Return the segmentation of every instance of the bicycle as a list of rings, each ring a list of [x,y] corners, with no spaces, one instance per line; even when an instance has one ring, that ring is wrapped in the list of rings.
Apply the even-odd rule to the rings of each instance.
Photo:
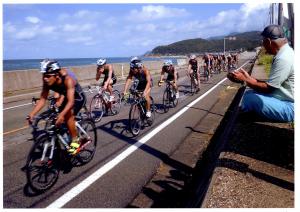
[[[139,134],[142,127],[150,126],[154,123],[155,117],[155,112],[156,110],[153,98],[150,95],[151,102],[150,104],[151,116],[150,118],[146,117],[146,100],[144,96],[141,94],[144,92],[134,91],[133,90],[134,101],[131,105],[129,113],[129,129],[133,136],[137,136]]]
[[[193,95],[199,90],[197,82],[198,76],[197,77],[197,72],[193,70],[193,72],[189,74],[190,78],[191,86],[191,91],[190,91],[192,95]]]
[[[91,100],[89,108],[90,108],[90,113],[91,117],[95,122],[99,122],[102,118],[104,114],[108,114],[109,109],[110,110],[112,115],[115,115],[119,113],[121,105],[121,96],[119,91],[117,90],[113,90],[113,94],[114,98],[113,101],[109,101],[109,93],[102,88],[103,87],[96,86],[97,92],[97,93]],[[90,92],[93,93],[91,86],[88,86]]]
[[[176,91],[173,86],[174,81],[171,81],[167,80],[166,83],[166,87],[163,94],[163,105],[165,114],[168,111],[170,107],[176,107],[178,103],[178,99],[176,97]],[[162,82],[164,82],[163,80]]]
[[[207,65],[204,65],[203,68],[203,72],[204,80],[207,81],[208,81],[210,77],[209,73],[209,69]]]
[[[33,140],[34,142],[28,155],[25,167],[26,173],[27,183],[34,192],[43,192],[51,188],[58,180],[60,170],[63,169],[62,164],[70,162],[72,166],[81,166],[91,161],[95,154],[97,143],[97,134],[94,122],[90,119],[86,119],[81,116],[76,116],[76,121],[75,123],[81,143],[77,155],[71,155],[66,151],[70,148],[69,144],[71,141],[66,124],[63,124],[59,127],[55,126],[55,121],[60,111],[53,104],[52,107],[38,116],[36,116],[33,123],[31,123]],[[45,120],[46,123],[42,130],[38,126],[39,120]]]

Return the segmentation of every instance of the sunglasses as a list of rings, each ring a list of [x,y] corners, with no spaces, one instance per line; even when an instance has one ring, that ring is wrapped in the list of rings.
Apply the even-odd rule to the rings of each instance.
[[[45,74],[44,73],[43,78],[49,78],[53,76],[55,76],[55,74]]]

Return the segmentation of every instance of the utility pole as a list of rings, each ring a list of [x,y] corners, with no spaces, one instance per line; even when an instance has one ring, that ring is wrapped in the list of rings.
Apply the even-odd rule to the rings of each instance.
[[[291,45],[293,49],[294,47],[294,16],[293,3],[288,3],[288,7],[289,19],[291,26],[290,24],[291,36]]]
[[[283,24],[283,4],[281,3],[279,3],[278,10],[278,25],[282,26]]]
[[[272,5],[271,8],[271,13],[272,15],[271,18],[272,16],[271,23],[272,24],[276,23],[274,21],[275,15],[274,17],[275,3],[270,4]]]

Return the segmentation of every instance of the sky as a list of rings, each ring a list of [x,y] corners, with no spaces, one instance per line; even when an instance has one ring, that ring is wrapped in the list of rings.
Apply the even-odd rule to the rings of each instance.
[[[180,40],[196,38],[207,38],[213,36],[227,35],[233,32],[241,32],[257,30],[261,31],[268,23],[269,3],[248,3],[244,4],[222,3],[207,4],[209,3],[188,4],[182,3],[178,4],[145,4],[128,4],[106,4],[102,3],[90,4],[83,3],[79,4],[43,4],[35,3],[33,4],[3,4],[3,59],[61,58],[80,58],[103,57],[124,57],[143,54],[159,45],[166,45]]]

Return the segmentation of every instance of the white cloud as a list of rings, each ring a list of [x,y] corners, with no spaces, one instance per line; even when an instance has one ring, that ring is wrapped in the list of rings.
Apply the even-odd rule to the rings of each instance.
[[[77,43],[86,42],[90,42],[92,41],[92,37],[88,36],[80,36],[78,37],[72,37],[67,39],[66,42],[71,43]]]
[[[185,16],[188,14],[186,10],[184,9],[173,8],[164,6],[156,6],[150,5],[148,6],[143,6],[141,10],[140,11],[136,10],[132,10],[127,18],[128,19],[132,21],[148,21],[156,19],[161,19],[174,17],[178,17]]]
[[[140,24],[135,27],[135,31],[136,30],[140,32],[153,32],[157,29],[156,25],[155,25],[151,23],[146,23],[148,24]]]
[[[68,32],[79,32],[88,31],[93,29],[97,26],[95,24],[85,23],[87,24],[83,24],[77,23],[79,24],[66,24],[62,26],[63,31]]]
[[[89,15],[91,13],[87,10],[81,10],[77,12],[74,14],[74,17],[81,18],[83,18]]]
[[[16,32],[16,26],[14,25],[10,22],[6,22],[3,27],[4,32],[11,33],[12,33]]]
[[[100,19],[102,17],[104,13],[98,11],[80,10],[76,12],[71,14],[67,13],[62,13],[58,15],[58,21],[64,21],[68,22],[73,21],[91,21],[91,20],[95,21],[99,21],[99,17]]]
[[[35,38],[37,35],[36,31],[32,29],[23,29],[23,30],[17,33],[16,33],[15,37],[17,38],[15,39],[22,40],[29,40]]]
[[[48,26],[40,28],[40,32],[43,34],[47,34],[52,33],[55,31],[56,27],[52,26]]]
[[[256,3],[252,2],[254,3],[248,3],[244,4],[241,8],[241,11],[244,12],[245,16],[248,16],[253,13],[257,13],[258,11],[263,10],[269,8],[270,3],[260,3],[254,2]]]
[[[39,23],[41,20],[37,17],[31,16],[27,16],[25,19],[26,21],[30,23],[35,24]]]
[[[211,17],[207,20],[202,20],[186,22],[184,24],[184,29],[187,33],[189,32],[195,32],[195,37],[200,35],[204,38],[215,36],[225,35],[234,32],[242,32],[256,30],[262,30],[264,24],[267,18],[268,8],[268,4],[258,4],[252,3],[254,4],[244,4],[237,10],[228,10],[219,12],[215,16]],[[184,32],[178,26],[176,31]]]

